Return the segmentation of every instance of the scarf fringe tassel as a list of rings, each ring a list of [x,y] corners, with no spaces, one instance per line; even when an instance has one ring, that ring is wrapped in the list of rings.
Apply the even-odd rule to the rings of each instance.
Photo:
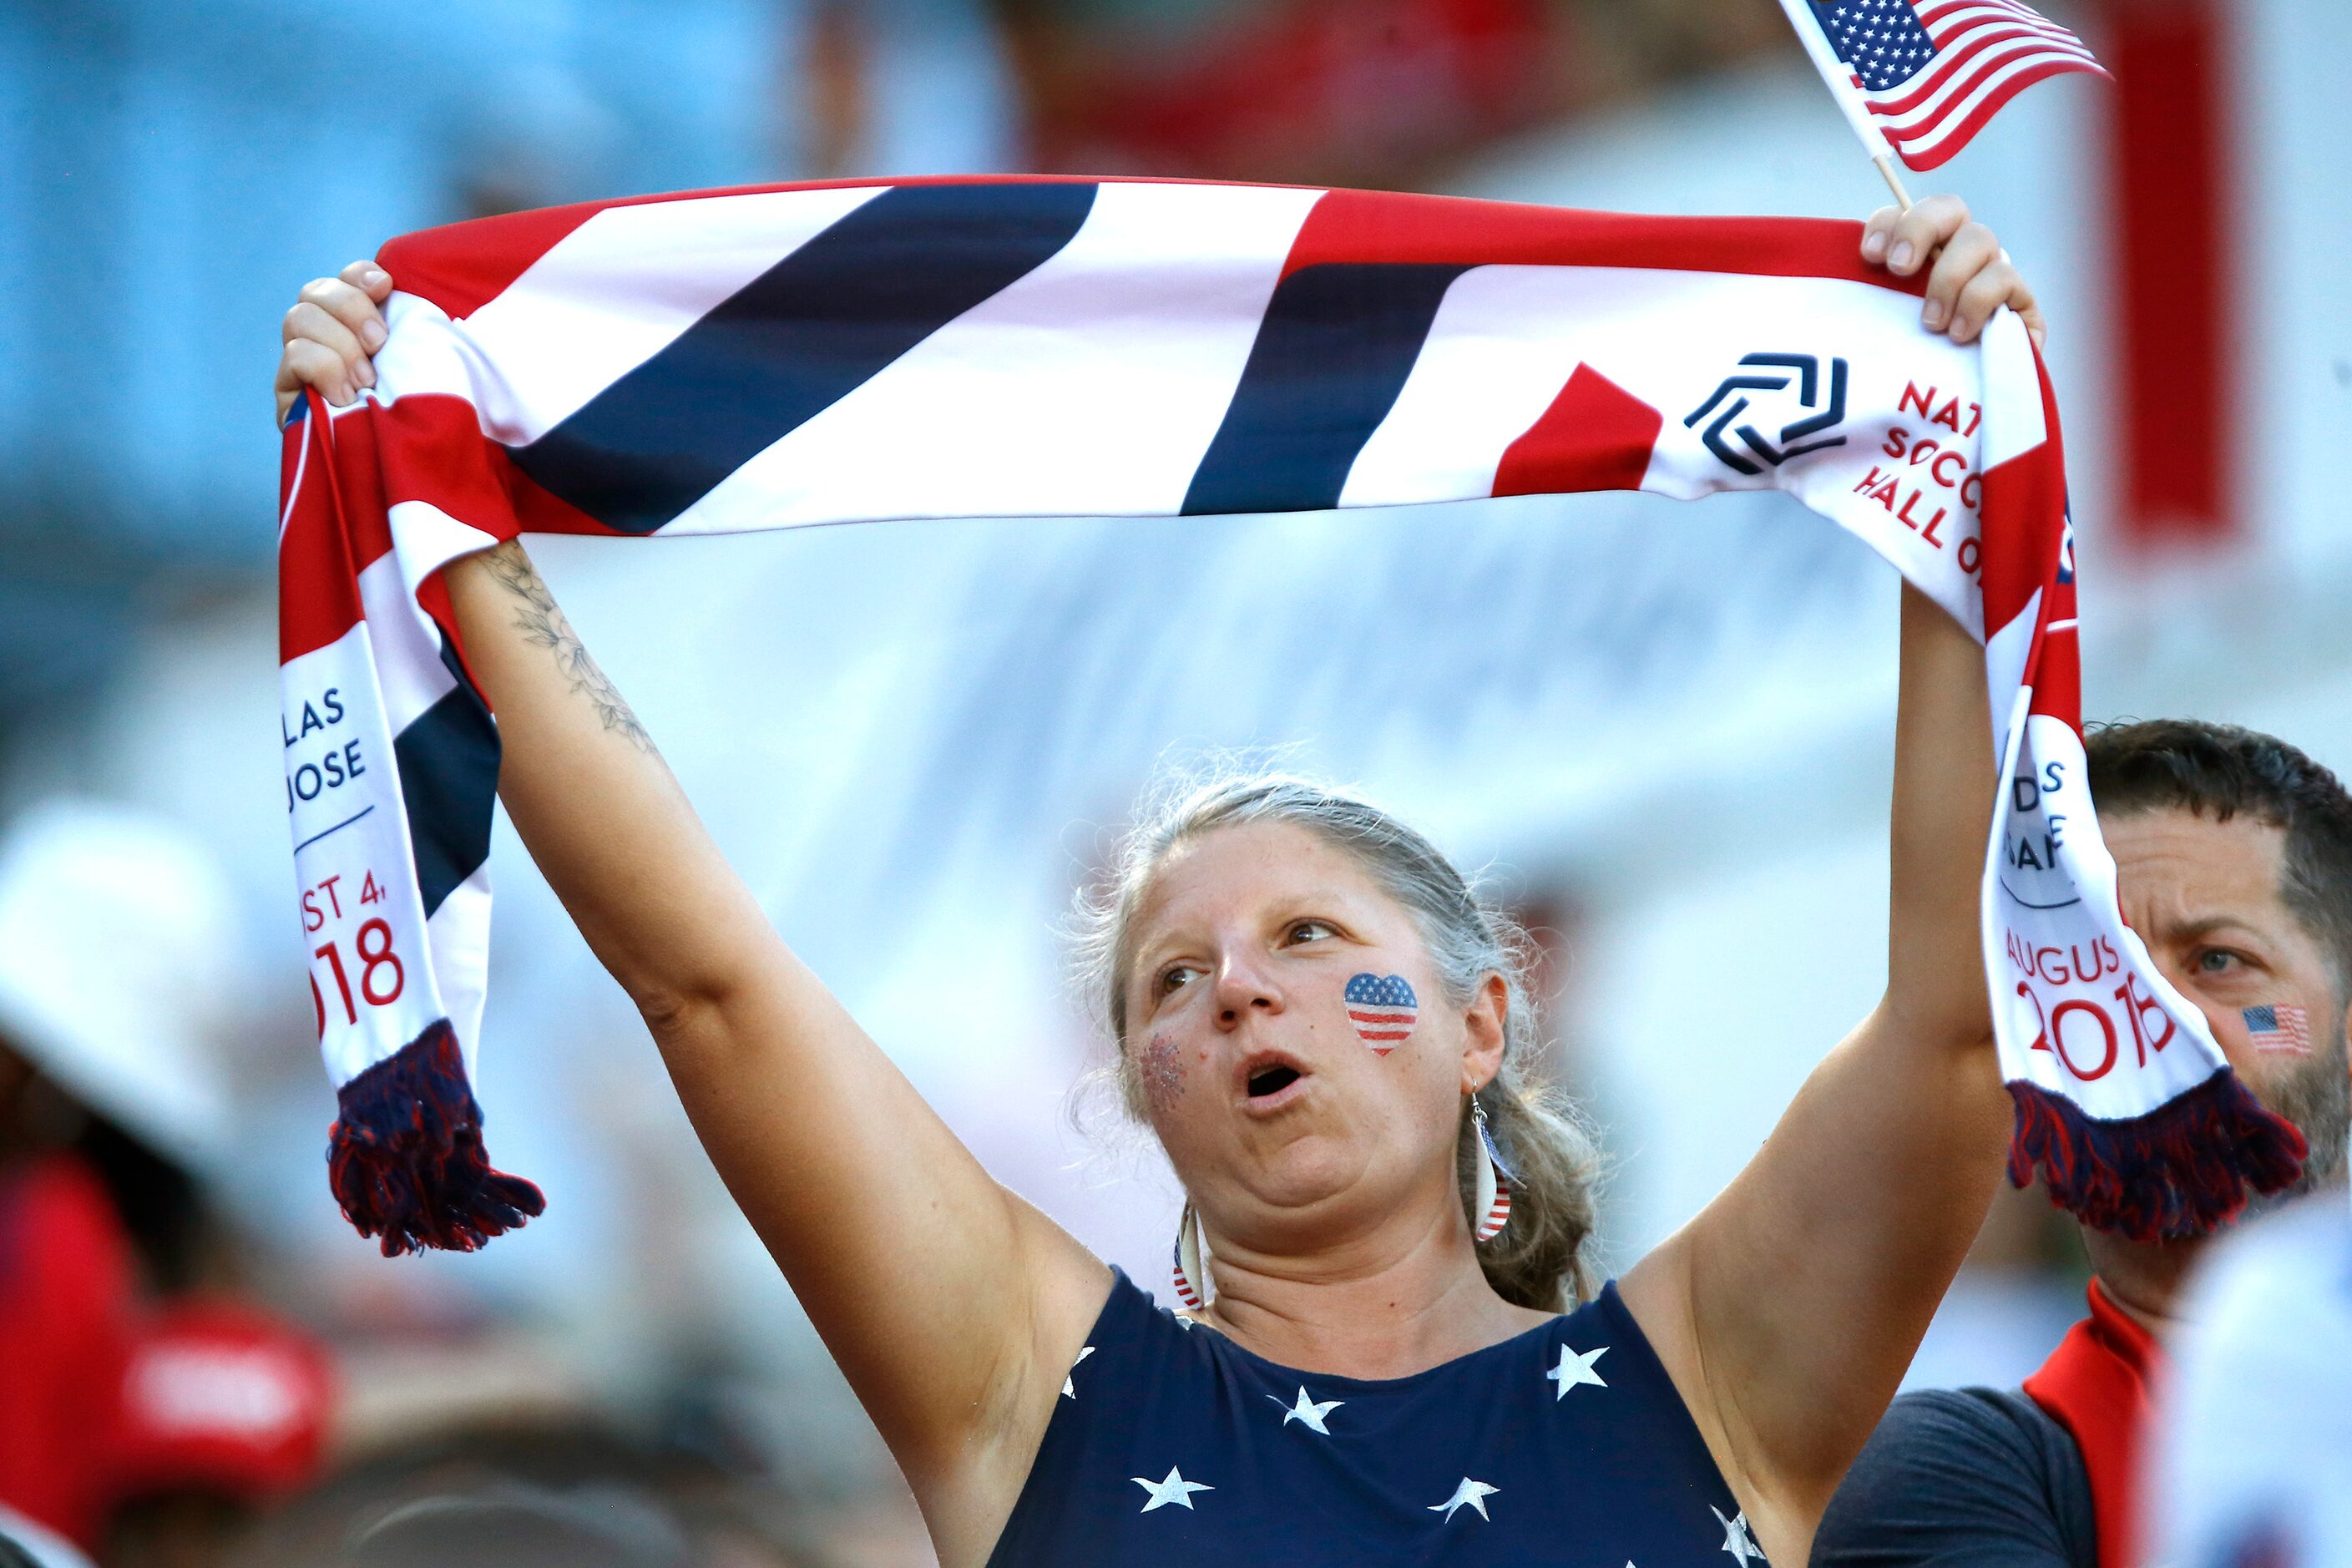
[[[2147,1115],[2121,1121],[2093,1118],[2074,1102],[2027,1082],[2008,1083],[2017,1113],[2008,1167],[2011,1184],[2023,1188],[2038,1174],[2054,1201],[2090,1225],[2139,1242],[2207,1235],[2236,1216],[2247,1203],[2247,1188],[2265,1195],[2280,1191],[2298,1178],[2307,1149],[2294,1126],[2262,1107],[2233,1072],[2224,1069]]]
[[[386,1258],[427,1248],[468,1252],[544,1211],[544,1197],[533,1183],[496,1171],[488,1164],[481,1135],[482,1112],[467,1080],[461,1053],[449,1022],[442,1019],[394,1055],[369,1067],[339,1090],[339,1117],[331,1130],[328,1153],[331,1184],[345,1216],[362,1235],[378,1238]]]

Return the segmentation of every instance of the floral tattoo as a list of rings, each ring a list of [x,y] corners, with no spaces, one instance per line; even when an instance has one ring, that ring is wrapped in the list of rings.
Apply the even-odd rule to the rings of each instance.
[[[549,650],[576,694],[588,700],[605,730],[618,734],[643,752],[652,752],[653,742],[631,709],[587,650],[525,553],[516,542],[509,540],[487,553],[486,563],[492,578],[510,595],[516,605],[515,627],[532,644]]]

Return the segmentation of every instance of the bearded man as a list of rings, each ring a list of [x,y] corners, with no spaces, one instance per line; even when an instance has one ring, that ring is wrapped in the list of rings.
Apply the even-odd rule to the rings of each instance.
[[[2263,1102],[2300,1128],[2310,1147],[2302,1184],[2263,1206],[2344,1182],[2352,1074],[2352,798],[2331,772],[2279,739],[2234,727],[2174,720],[2104,726],[2086,736],[2090,788],[2116,869],[2123,912],[2172,985],[2202,1010],[2231,1065]],[[2183,1279],[2215,1238],[2203,1235],[2143,1244],[2085,1228],[2091,1311],[2021,1390],[1926,1391],[1898,1397],[1830,1506],[1819,1531],[1813,1563],[1833,1568],[1934,1563],[1948,1568],[2126,1568],[2135,1562],[2135,1477],[2147,1425],[2147,1384],[2176,1328]]]

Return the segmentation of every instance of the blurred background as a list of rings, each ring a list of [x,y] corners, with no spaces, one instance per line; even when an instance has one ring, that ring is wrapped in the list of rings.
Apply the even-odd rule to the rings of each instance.
[[[320,1159],[334,1101],[316,1058],[276,774],[271,376],[281,315],[301,285],[407,229],[501,210],[633,192],[843,175],[1034,170],[1357,184],[1656,212],[1866,215],[1885,194],[1769,0],[433,0],[361,7],[258,0],[11,0],[0,12],[0,1405],[62,1413],[32,1453],[0,1414],[0,1462],[40,1478],[39,1512],[112,1563],[300,1563],[467,1477],[487,1519],[553,1519],[589,1560],[857,1565],[930,1560],[903,1485],[677,1112],[647,1039],[501,822],[490,1007],[479,1088],[497,1162],[545,1185],[550,1212],[478,1257],[381,1259],[334,1213]],[[1554,1068],[1588,1103],[1612,1159],[1603,1245],[1619,1268],[1699,1208],[1755,1149],[1807,1070],[1881,987],[1895,580],[1858,545],[1777,496],[1677,504],[1613,494],[1327,518],[898,524],[604,551],[554,539],[535,553],[774,921],[998,1174],[1162,1294],[1178,1194],[1158,1156],[1078,1085],[1101,1049],[1066,991],[1055,926],[1157,765],[1220,747],[1262,748],[1367,787],[1490,879],[1546,939]],[[2260,725],[2352,768],[2352,547],[2337,478],[2352,411],[2352,190],[2337,176],[2352,14],[2339,0],[2078,0],[2050,5],[2117,74],[2035,88],[1923,188],[1958,190],[1998,231],[2049,308],[2084,577],[2088,717],[2187,715]],[[2079,1247],[2036,1194],[2004,1198],[1913,1371],[1919,1383],[2015,1382],[2081,1312]],[[96,1390],[121,1387],[134,1458],[94,1468]]]

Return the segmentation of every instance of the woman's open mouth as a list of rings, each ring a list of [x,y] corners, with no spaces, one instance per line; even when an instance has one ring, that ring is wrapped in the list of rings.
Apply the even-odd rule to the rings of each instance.
[[[1310,1076],[1299,1063],[1280,1051],[1255,1052],[1237,1066],[1235,1077],[1243,1109],[1253,1113],[1272,1113],[1306,1093],[1306,1079]]]
[[[1286,1065],[1274,1063],[1251,1074],[1247,1081],[1247,1091],[1250,1098],[1255,1100],[1270,1096],[1299,1079],[1301,1075],[1294,1068]]]

